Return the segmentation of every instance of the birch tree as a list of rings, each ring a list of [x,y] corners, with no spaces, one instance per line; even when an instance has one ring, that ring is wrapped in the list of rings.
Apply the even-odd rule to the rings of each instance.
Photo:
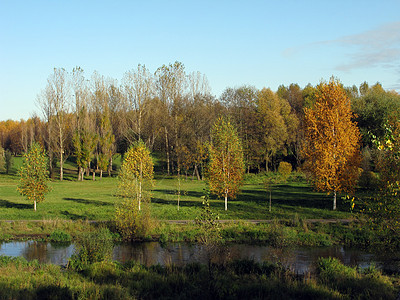
[[[349,192],[353,190],[358,178],[358,168],[361,160],[360,155],[360,141],[361,137],[356,123],[352,121],[354,116],[351,110],[350,101],[345,91],[339,82],[332,77],[329,83],[320,83],[317,87],[315,105],[311,108],[305,108],[305,145],[302,147],[304,156],[306,160],[306,168],[312,175],[314,184],[317,189],[333,193],[333,210],[336,210],[336,203],[337,193],[342,191]]]
[[[131,199],[137,202],[139,212],[140,211],[143,199],[148,199],[148,194],[147,193],[151,187],[154,174],[152,156],[151,158],[150,152],[146,146],[141,140],[129,148],[129,150],[125,153],[125,157],[120,170],[118,192],[121,197]]]
[[[17,188],[17,190],[29,200],[33,202],[34,206],[34,211],[36,211],[37,202],[42,202],[45,198],[45,194],[49,192],[49,188],[47,184],[48,177],[47,164],[47,158],[43,149],[38,143],[33,143],[28,152],[24,154],[23,164],[21,168],[19,173],[20,177],[20,182]]]
[[[235,198],[239,191],[243,181],[244,169],[243,149],[236,130],[231,123],[223,118],[219,118],[212,129],[211,136],[212,141],[209,147],[208,183],[211,193],[212,193],[224,198],[225,202],[225,210],[228,210],[228,197]]]

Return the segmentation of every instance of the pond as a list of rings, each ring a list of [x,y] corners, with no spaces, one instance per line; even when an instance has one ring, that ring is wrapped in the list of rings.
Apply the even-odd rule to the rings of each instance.
[[[346,265],[364,268],[373,264],[386,271],[400,273],[400,253],[374,253],[362,250],[345,248],[341,246],[325,247],[300,247],[280,248],[258,245],[236,244],[232,243],[224,246],[215,252],[214,258],[219,262],[229,259],[252,259],[257,262],[269,261],[279,263],[300,274],[313,271],[314,266],[319,257],[333,257],[337,258]],[[171,264],[180,265],[193,262],[207,263],[207,252],[204,246],[198,244],[178,243],[171,243],[163,245],[157,242],[144,242],[146,243],[119,244],[114,247],[113,254],[113,259],[122,262],[134,260],[147,266],[158,264],[163,265]],[[33,241],[14,241],[0,243],[0,255],[15,256],[21,256],[29,260],[37,259],[39,262],[65,265],[75,249],[73,244],[62,244]]]

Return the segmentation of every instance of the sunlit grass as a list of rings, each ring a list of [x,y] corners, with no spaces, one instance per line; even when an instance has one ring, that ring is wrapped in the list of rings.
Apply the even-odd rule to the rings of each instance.
[[[71,175],[62,182],[55,180],[50,181],[51,192],[46,196],[45,202],[38,204],[38,210],[34,213],[33,205],[17,192],[18,176],[0,174],[0,220],[33,220],[52,219],[56,218],[74,220],[109,220],[113,218],[114,212],[114,204],[122,200],[115,196],[118,182],[117,177],[104,177],[101,181],[97,176],[95,182],[88,176],[83,182],[79,182]],[[236,199],[228,199],[228,211],[224,210],[223,200],[214,197],[210,200],[211,206],[219,215],[221,219],[292,219],[296,214],[304,219],[350,218],[347,206],[339,201],[339,211],[332,211],[332,198],[326,194],[316,192],[304,181],[293,182],[275,185],[272,192],[272,211],[268,210],[269,195],[261,182],[253,179],[246,181],[241,192]],[[180,202],[179,211],[177,206],[178,192],[178,181],[176,177],[157,175],[153,189],[151,206],[153,216],[162,220],[193,220],[200,212],[206,185],[203,181],[181,178],[180,189]]]

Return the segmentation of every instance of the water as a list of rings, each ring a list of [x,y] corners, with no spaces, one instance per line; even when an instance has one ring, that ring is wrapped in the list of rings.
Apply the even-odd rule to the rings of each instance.
[[[221,262],[228,259],[252,259],[257,262],[267,261],[280,263],[298,273],[312,272],[319,257],[333,257],[337,258],[346,265],[364,268],[373,264],[384,270],[392,272],[400,272],[400,253],[373,253],[366,251],[354,249],[348,249],[338,246],[324,248],[306,247],[276,248],[267,246],[238,244],[228,244],[214,253],[215,260]],[[147,266],[158,264],[162,265],[171,264],[182,265],[193,262],[207,263],[207,250],[200,244],[170,243],[163,247],[159,242],[147,242],[145,243],[123,244],[114,246],[113,259],[122,262],[134,260]],[[32,241],[22,241],[17,242],[5,242],[0,244],[0,255],[15,256],[21,256],[29,260],[37,259],[40,263],[50,263],[60,265],[65,265],[75,249],[73,244],[60,244]]]

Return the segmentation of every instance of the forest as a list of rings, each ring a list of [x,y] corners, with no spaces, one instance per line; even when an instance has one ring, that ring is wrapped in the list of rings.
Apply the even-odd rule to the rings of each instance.
[[[35,141],[43,145],[51,162],[49,169],[51,178],[63,179],[63,164],[68,159],[73,159],[77,165],[77,179],[83,180],[84,173],[101,176],[112,171],[114,153],[124,154],[133,142],[142,140],[151,151],[161,156],[165,161],[162,172],[169,174],[181,173],[202,179],[204,175],[204,166],[207,159],[207,145],[210,141],[211,128],[219,116],[226,116],[236,127],[243,149],[246,171],[256,173],[263,171],[276,170],[281,161],[289,162],[294,169],[300,170],[304,160],[302,153],[304,134],[304,108],[312,108],[315,101],[316,86],[309,84],[302,88],[294,82],[288,86],[280,85],[276,92],[268,88],[257,89],[252,86],[229,87],[217,98],[211,94],[207,77],[199,72],[186,73],[184,66],[180,61],[159,67],[154,74],[143,65],[126,72],[120,82],[94,72],[88,79],[82,69],[77,67],[70,72],[62,68],[55,68],[48,78],[47,84],[37,96],[36,102],[38,110],[36,114],[27,120],[5,120],[0,122],[0,146],[13,155],[20,155],[28,150],[29,146]],[[363,82],[359,86],[343,87],[351,103],[351,107],[362,138],[362,168],[366,171],[374,170],[373,152],[376,142],[382,140],[387,132],[388,120],[400,110],[400,96],[397,92],[384,90],[379,82],[373,85]],[[57,164],[60,170],[58,175],[54,171]]]

